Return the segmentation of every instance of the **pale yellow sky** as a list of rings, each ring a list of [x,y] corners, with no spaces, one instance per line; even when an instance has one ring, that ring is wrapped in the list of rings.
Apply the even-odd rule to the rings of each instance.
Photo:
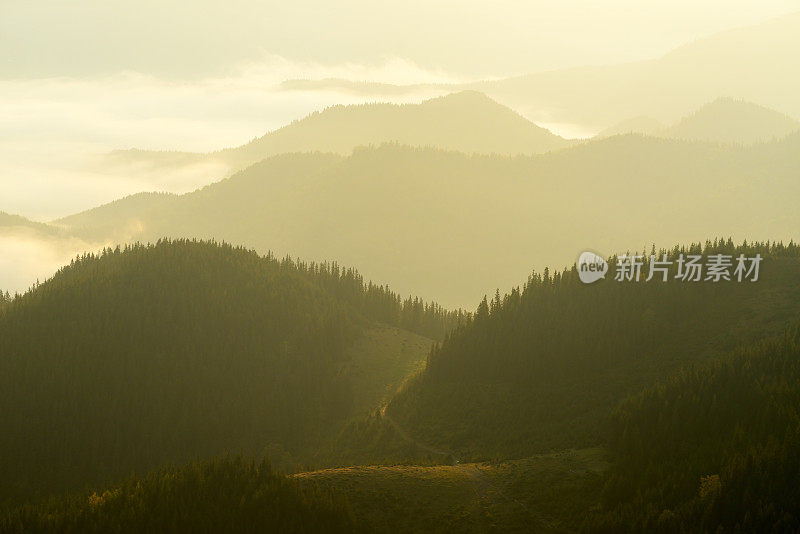
[[[800,9],[798,0],[650,0],[645,2],[624,0],[455,1],[406,0],[271,2],[252,0],[209,1],[121,0],[2,0],[0,10],[0,77],[107,74],[123,70],[133,70],[173,79],[206,77],[220,73],[244,60],[260,60],[264,55],[282,57],[289,61],[329,65],[354,64],[380,65],[388,58],[402,58],[429,70],[442,70],[467,77],[498,76],[579,65],[612,63],[655,57],[682,43],[729,28],[750,24]]]
[[[0,46],[11,53],[0,54],[0,209],[44,221],[142,190],[187,191],[211,181],[214,175],[133,177],[112,175],[87,168],[87,159],[116,147],[203,151],[237,145],[325,106],[374,100],[417,101],[437,94],[431,91],[394,97],[329,92],[281,92],[273,89],[285,79],[334,77],[400,84],[423,82],[461,81],[591,63],[609,63],[658,57],[679,45],[727,28],[753,24],[800,8],[797,0],[733,1],[535,1],[354,2],[258,2],[247,0],[175,2],[102,0],[44,1],[4,0],[0,2]],[[543,124],[566,136],[587,134],[576,124],[563,124],[555,117]]]

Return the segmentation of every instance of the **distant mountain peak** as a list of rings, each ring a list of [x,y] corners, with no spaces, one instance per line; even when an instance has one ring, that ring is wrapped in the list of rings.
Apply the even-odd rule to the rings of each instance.
[[[418,104],[371,103],[329,107],[267,134],[241,147],[226,150],[221,153],[227,159],[248,164],[284,152],[318,151],[348,154],[357,146],[396,142],[413,146],[431,146],[470,153],[532,154],[546,152],[568,146],[572,143],[531,122],[514,111],[478,91],[466,90],[426,100]]]
[[[662,131],[660,135],[667,137],[725,143],[751,144],[782,138],[800,129],[800,123],[783,113],[745,100],[729,97],[720,97],[702,106],[673,126]]]

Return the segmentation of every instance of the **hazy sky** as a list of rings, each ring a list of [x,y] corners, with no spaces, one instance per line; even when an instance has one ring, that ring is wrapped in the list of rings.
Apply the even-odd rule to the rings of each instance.
[[[0,77],[94,75],[133,70],[173,79],[217,75],[243,60],[258,60],[265,55],[277,55],[294,62],[380,64],[388,58],[405,58],[426,69],[441,69],[464,76],[496,76],[577,65],[626,61],[657,56],[677,45],[728,28],[750,24],[788,12],[800,10],[798,0],[604,0],[543,0],[523,2],[516,0],[402,0],[282,2],[250,0],[81,0],[3,0],[0,4]]]

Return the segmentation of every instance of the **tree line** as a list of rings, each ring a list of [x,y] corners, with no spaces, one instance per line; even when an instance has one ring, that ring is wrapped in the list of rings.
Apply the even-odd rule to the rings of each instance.
[[[273,471],[268,462],[255,462],[237,457],[223,456],[214,459],[190,462],[180,467],[165,466],[141,476],[132,476],[120,484],[101,490],[70,494],[51,498],[42,503],[25,505],[0,511],[0,531],[8,533],[76,533],[207,532],[254,533],[259,532],[315,533],[320,532],[343,533],[363,532],[355,523],[348,503],[342,498],[313,486],[302,485]]]

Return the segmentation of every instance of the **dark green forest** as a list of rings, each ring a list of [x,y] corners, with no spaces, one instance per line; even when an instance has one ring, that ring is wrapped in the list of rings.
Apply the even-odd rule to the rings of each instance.
[[[506,295],[483,300],[471,322],[457,329],[430,354],[426,370],[391,400],[386,413],[403,428],[414,429],[415,437],[440,449],[453,451],[462,459],[521,458],[532,454],[573,447],[589,447],[604,443],[610,413],[620,401],[687,364],[704,361],[749,342],[780,333],[789,322],[800,315],[800,247],[794,244],[766,243],[735,245],[728,238],[657,252],[675,257],[682,253],[763,255],[759,282],[690,283],[678,280],[624,283],[606,280],[588,286],[579,281],[575,267],[561,272],[533,274],[522,288],[516,288]],[[369,420],[352,424],[340,438],[341,461],[373,462],[388,452],[396,459],[427,455],[398,439],[385,419],[377,414]],[[616,260],[611,258],[610,273],[615,272]]]
[[[690,366],[626,401],[614,412],[608,431],[612,468],[603,492],[603,511],[587,522],[587,529],[599,532],[795,532],[800,528],[800,337],[800,324],[776,338],[760,341],[706,365]]]
[[[228,450],[259,457],[272,442],[304,458],[352,414],[353,382],[344,369],[347,349],[372,322],[381,321],[438,337],[467,316],[412,298],[404,300],[386,288],[367,283],[352,269],[264,257],[245,249],[205,242],[161,241],[154,245],[132,245],[78,258],[45,283],[3,305],[0,315],[0,427],[6,429],[0,446],[0,497],[16,499],[109,482],[165,463],[212,456]]]
[[[451,489],[417,504],[424,519],[447,511],[450,523],[519,531],[532,522],[546,532],[707,532],[794,531],[798,526],[800,353],[800,322],[800,246],[775,242],[735,244],[728,238],[641,254],[763,256],[758,282],[605,281],[584,285],[575,268],[531,274],[526,285],[481,301],[475,313],[451,312],[365,281],[354,269],[275,258],[228,245],[180,240],[120,248],[78,258],[51,279],[21,296],[4,298],[0,321],[2,425],[11,430],[0,441],[4,510],[0,525],[11,532],[178,530],[241,530],[313,531],[326,521],[333,531],[394,524],[404,502],[418,502],[412,489],[433,479]],[[353,379],[343,370],[349,346],[373,323],[401,326],[444,340],[432,346],[425,370],[392,396],[386,411],[352,419]],[[300,487],[256,462],[274,452],[278,451],[326,465],[401,464],[395,466],[313,472]],[[255,459],[186,463],[230,451]],[[352,514],[347,502],[351,496],[368,509]],[[357,480],[389,493],[366,495]],[[550,516],[530,515],[546,501]],[[611,257],[609,272],[614,272],[620,258]],[[409,464],[430,464],[428,472]],[[153,469],[166,463],[183,467]]]
[[[238,458],[222,457],[212,460],[191,462],[179,468],[165,467],[153,471],[142,477],[131,477],[121,484],[103,491],[52,498],[40,504],[23,506],[0,514],[0,531],[7,533],[104,533],[181,532],[210,533],[222,532],[239,533],[272,532],[279,533],[358,532],[347,503],[327,492],[300,485],[272,471],[270,465],[264,462],[258,464]]]

